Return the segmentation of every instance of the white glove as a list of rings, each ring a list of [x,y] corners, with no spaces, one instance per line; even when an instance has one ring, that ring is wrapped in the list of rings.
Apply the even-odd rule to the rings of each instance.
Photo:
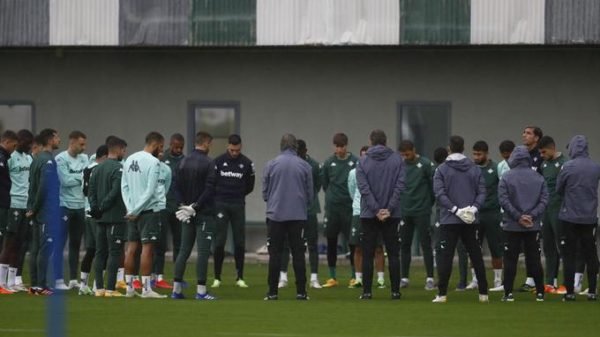
[[[184,205],[179,207],[179,209],[176,213],[176,215],[177,219],[181,221],[186,223],[190,221],[190,218],[195,217],[196,213],[195,209],[190,205]]]
[[[478,211],[477,207],[473,206],[469,206],[468,209],[469,207],[469,211],[473,213],[474,215],[478,213]]]
[[[467,224],[472,224],[475,220],[475,215],[470,208],[472,206],[467,206],[469,207],[462,208],[457,210],[456,215],[458,217],[464,222]]]

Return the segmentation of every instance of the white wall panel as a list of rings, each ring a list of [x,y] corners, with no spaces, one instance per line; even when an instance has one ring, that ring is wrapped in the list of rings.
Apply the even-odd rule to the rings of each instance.
[[[471,44],[544,44],[545,10],[545,0],[471,0]]]
[[[113,45],[118,45],[119,31],[119,0],[50,0],[50,39],[50,45],[96,45],[100,46]]]

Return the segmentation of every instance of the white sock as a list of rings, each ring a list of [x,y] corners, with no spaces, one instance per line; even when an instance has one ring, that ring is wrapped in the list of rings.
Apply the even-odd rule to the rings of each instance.
[[[117,277],[117,281],[124,281],[125,279],[125,275],[124,268],[118,268]]]
[[[173,293],[177,293],[178,294],[182,292],[182,283],[180,282],[174,282],[173,285]]]
[[[151,276],[142,276],[143,293],[144,292],[148,292],[152,290],[150,284]]]
[[[355,277],[356,281],[362,281],[362,277],[363,273],[361,272],[355,272]]]
[[[286,281],[287,283],[288,279],[287,272],[280,272],[280,281]]]
[[[432,277],[427,277],[426,282],[430,282],[429,281],[433,282],[434,280],[434,278]]]
[[[140,280],[140,279],[139,275],[134,275],[133,279],[136,280]]]
[[[527,277],[526,281],[525,283],[530,286],[535,286],[535,282],[533,278],[531,277]]]
[[[157,274],[153,273],[150,275],[150,276],[153,281],[157,279]]]
[[[494,280],[497,281],[501,281],[502,279],[502,274],[503,270],[501,269],[494,269]]]
[[[581,286],[581,285],[583,278],[583,273],[575,273],[574,284],[576,286]]]
[[[317,275],[317,273],[311,273],[311,277],[310,279],[312,283],[312,281],[316,281],[318,280]]]
[[[10,288],[15,286],[15,281],[17,270],[17,268],[11,267],[9,267],[8,272],[7,286]]]
[[[127,292],[134,291],[133,282],[133,275],[125,275],[125,277],[127,288]]]
[[[4,287],[6,286],[8,271],[9,265],[5,264],[0,264],[0,287]]]
[[[164,279],[163,278],[163,274],[159,274],[157,277],[158,282],[159,281],[163,281]]]
[[[23,283],[22,276],[16,276],[15,283],[15,284],[20,285],[24,284]]]
[[[384,272],[377,272],[378,281],[379,280],[383,280],[384,278]]]
[[[89,273],[83,272],[80,273],[81,283],[81,287],[86,286],[88,285]]]
[[[476,276],[475,269],[473,268],[471,268],[472,279],[472,283],[478,283],[477,277]]]
[[[202,295],[205,294],[206,294],[206,286],[204,285],[197,285],[197,293]]]
[[[553,285],[555,288],[559,286],[558,285],[557,278],[554,278],[553,281]]]

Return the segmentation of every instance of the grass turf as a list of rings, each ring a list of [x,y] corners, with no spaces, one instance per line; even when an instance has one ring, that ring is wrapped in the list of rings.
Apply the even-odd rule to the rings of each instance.
[[[220,299],[210,302],[192,300],[195,292],[194,264],[189,263],[185,278],[191,286],[185,290],[186,300],[156,300],[101,298],[78,296],[74,289],[66,294],[67,314],[66,319],[68,336],[100,336],[247,336],[290,337],[317,336],[342,337],[365,336],[511,336],[596,336],[600,334],[597,318],[600,313],[600,303],[588,302],[580,296],[577,302],[563,303],[559,295],[547,295],[545,303],[536,303],[533,294],[515,293],[515,303],[500,302],[501,293],[490,293],[490,304],[478,304],[477,292],[449,292],[447,304],[431,304],[435,292],[423,290],[423,267],[413,266],[411,286],[403,291],[402,301],[390,301],[390,289],[374,289],[374,298],[370,301],[358,301],[360,289],[347,289],[348,266],[339,267],[338,274],[341,284],[338,288],[309,290],[310,301],[296,301],[292,273],[290,273],[290,287],[281,290],[279,301],[265,301],[267,265],[261,264],[248,264],[245,279],[251,288],[241,289],[234,286],[233,263],[225,263],[221,288],[209,290]],[[20,293],[0,296],[0,336],[45,336],[47,298]],[[325,279],[326,267],[321,266],[321,282]],[[167,264],[167,275],[172,275],[172,264]],[[522,280],[524,273],[520,269],[517,279]]]

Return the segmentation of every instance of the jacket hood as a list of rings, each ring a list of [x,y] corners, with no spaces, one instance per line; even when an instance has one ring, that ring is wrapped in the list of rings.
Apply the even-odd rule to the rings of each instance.
[[[391,156],[394,152],[389,148],[385,146],[380,145],[376,145],[369,148],[366,154],[369,157],[377,161],[381,161],[385,160]]]
[[[579,157],[589,157],[588,147],[588,143],[586,138],[582,135],[575,135],[571,140],[568,147],[569,153],[569,157],[573,159]]]
[[[531,156],[528,150],[525,146],[520,145],[515,148],[508,159],[508,163],[511,169],[518,167],[532,167],[532,161]]]
[[[453,153],[448,156],[445,163],[450,167],[451,167],[457,170],[464,172],[468,170],[474,165],[475,165],[472,161],[462,154],[458,153]]]

